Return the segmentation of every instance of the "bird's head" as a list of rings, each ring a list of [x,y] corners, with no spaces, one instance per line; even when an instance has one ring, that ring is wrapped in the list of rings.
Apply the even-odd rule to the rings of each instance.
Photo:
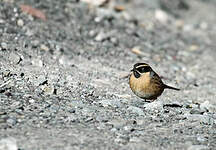
[[[136,63],[131,71],[132,71],[135,77],[135,78],[139,78],[143,75],[149,74],[150,76],[151,72],[153,72],[152,68],[147,64],[145,63]]]

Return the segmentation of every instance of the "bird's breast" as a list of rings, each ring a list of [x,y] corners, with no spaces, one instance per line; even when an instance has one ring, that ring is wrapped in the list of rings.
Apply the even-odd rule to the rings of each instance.
[[[143,74],[140,78],[135,78],[133,74],[131,74],[129,82],[131,90],[132,90],[134,94],[142,98],[147,99],[153,99],[158,96],[164,91],[158,87],[151,82],[150,73],[145,73],[147,74]]]

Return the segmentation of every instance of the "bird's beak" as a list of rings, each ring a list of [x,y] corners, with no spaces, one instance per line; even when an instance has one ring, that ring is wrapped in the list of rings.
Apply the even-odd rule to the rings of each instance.
[[[132,70],[129,71],[133,72],[134,71],[134,67]]]

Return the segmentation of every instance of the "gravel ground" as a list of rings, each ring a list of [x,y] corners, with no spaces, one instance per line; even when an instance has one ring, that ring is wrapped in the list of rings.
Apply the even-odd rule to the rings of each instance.
[[[212,0],[185,1],[181,0],[170,1],[164,0],[113,0],[102,6],[94,6],[83,1],[69,0],[54,1],[50,0],[39,1],[29,0],[2,0],[0,4],[0,132],[0,150],[34,150],[105,149],[116,149],[125,150],[162,149],[166,150],[181,149],[193,150],[216,149],[216,66],[216,43],[216,1]],[[167,90],[154,103],[146,103],[132,93],[129,87],[127,75],[132,67],[136,62],[145,62],[150,64],[162,77],[165,83],[182,89],[178,92]],[[22,11],[20,7],[23,3],[41,11],[46,15],[46,19],[35,17]]]

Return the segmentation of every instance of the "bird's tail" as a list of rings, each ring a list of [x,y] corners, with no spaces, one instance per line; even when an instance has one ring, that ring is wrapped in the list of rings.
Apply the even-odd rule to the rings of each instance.
[[[175,90],[179,91],[180,89],[166,85],[164,85],[165,87],[164,88]]]

